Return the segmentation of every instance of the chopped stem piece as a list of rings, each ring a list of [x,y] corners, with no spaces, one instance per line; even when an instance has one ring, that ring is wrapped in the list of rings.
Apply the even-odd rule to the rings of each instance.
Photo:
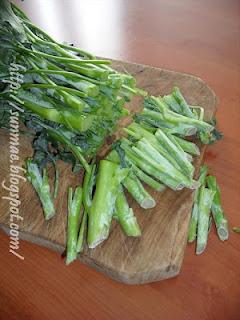
[[[210,189],[215,192],[215,194],[213,200],[211,209],[215,223],[217,231],[219,238],[223,241],[228,239],[228,234],[229,236],[228,229],[228,223],[224,213],[224,211],[221,205],[220,189],[219,188],[216,181],[216,177],[210,175],[210,176],[207,177],[207,184]]]
[[[116,199],[116,212],[117,218],[123,230],[126,234],[128,236],[137,237],[141,235],[141,231],[136,218],[134,215],[132,208],[129,208],[129,206],[122,187],[120,187],[118,195]]]
[[[82,201],[82,189],[79,185],[75,191],[73,196],[73,191],[71,187],[69,188],[68,193],[68,215],[67,236],[67,249],[66,262],[67,266],[69,264],[76,259],[77,255],[77,242],[79,226],[80,214],[81,207]]]
[[[97,174],[96,189],[94,196],[92,204],[89,210],[88,238],[88,244],[89,248],[94,248],[106,239],[108,238],[113,212],[115,207],[115,203],[117,195],[121,181],[125,178],[128,173],[129,169],[122,169],[116,164],[112,162],[105,160],[100,161],[98,176]]]
[[[34,188],[38,195],[42,205],[45,218],[47,220],[51,219],[55,214],[55,210],[52,198],[51,196],[50,187],[47,174],[46,169],[43,170],[43,176],[42,176],[38,167],[36,163],[30,158],[29,157],[26,161],[26,174],[27,178],[32,184]]]
[[[123,184],[124,186],[132,196],[138,203],[142,208],[147,209],[155,207],[156,203],[152,196],[146,191],[141,183],[138,179],[134,174],[131,174],[124,179]]]
[[[203,186],[200,189],[199,197],[198,212],[198,222],[197,239],[196,254],[200,254],[205,250],[207,243],[209,224],[210,212],[215,192]]]
[[[192,242],[196,239],[197,233],[197,228],[199,213],[198,214],[199,208],[199,194],[200,188],[201,186],[205,186],[206,177],[208,169],[209,168],[205,165],[200,168],[200,170],[198,182],[200,183],[200,187],[195,191],[194,197],[194,201],[191,218],[189,228],[188,238],[188,242]]]

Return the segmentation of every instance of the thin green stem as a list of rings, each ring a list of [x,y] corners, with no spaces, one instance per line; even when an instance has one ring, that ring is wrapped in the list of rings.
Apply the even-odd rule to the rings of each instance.
[[[59,91],[59,90],[68,92],[69,93],[76,95],[80,97],[86,98],[87,96],[88,95],[80,91],[75,89],[62,86],[54,84],[40,84],[30,83],[26,83],[22,85],[22,88],[26,88],[27,89],[31,88],[48,89],[53,89]]]
[[[68,216],[67,237],[67,247],[66,262],[67,266],[69,264],[76,259],[77,255],[77,243],[78,231],[79,227],[80,213],[82,201],[82,189],[79,185],[75,191],[73,197],[73,191],[71,187],[69,188],[68,193]]]
[[[49,59],[56,61],[79,65],[83,65],[94,64],[94,65],[101,64],[109,64],[112,62],[108,60],[92,59],[79,59],[78,57],[74,58],[70,58],[57,56],[34,50],[26,49],[28,48],[21,47],[20,50],[26,53],[32,54]]]

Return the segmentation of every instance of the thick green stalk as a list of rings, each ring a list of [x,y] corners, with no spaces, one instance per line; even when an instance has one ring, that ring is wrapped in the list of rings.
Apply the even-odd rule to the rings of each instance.
[[[162,96],[164,97],[162,98],[165,103],[175,112],[180,113],[181,111],[181,107],[174,97],[172,96],[174,95],[164,95],[166,96]]]
[[[92,164],[90,165],[90,169],[89,171],[85,173],[83,183],[83,202],[85,210],[88,212],[92,204],[92,194],[93,190],[96,180],[96,164]]]
[[[190,243],[194,241],[195,241],[197,233],[198,214],[198,205],[197,201],[195,202],[194,202],[192,210],[191,218],[188,231],[188,242]]]
[[[147,162],[142,158],[137,155],[130,147],[123,143],[121,145],[124,150],[125,150],[126,156],[127,158],[142,170],[153,177],[157,178],[160,181],[174,190],[180,190],[184,188],[184,185],[179,181],[175,180],[169,176],[165,173],[156,169],[152,164],[152,163]]]
[[[43,206],[43,208],[45,215],[45,219],[48,220],[54,216],[55,212],[55,210],[52,199],[49,193],[50,193],[50,187],[48,179],[48,177],[46,169],[43,169],[43,176],[41,189],[40,194],[40,199]]]
[[[197,129],[195,126],[181,123],[176,123],[174,124],[164,118],[163,114],[159,114],[162,119],[156,120],[140,115],[141,119],[149,125],[156,128],[167,129],[172,134],[176,134],[184,137],[187,136],[192,136],[196,134],[197,133]]]
[[[71,187],[69,188],[68,193],[68,215],[67,236],[67,243],[66,262],[67,266],[69,264],[76,259],[77,255],[77,242],[79,226],[80,214],[81,207],[82,201],[82,189],[79,185],[75,191],[73,197],[73,191]]]
[[[141,231],[136,218],[134,215],[132,208],[129,208],[129,206],[122,187],[120,185],[120,187],[117,198],[116,199],[116,213],[117,219],[119,222],[123,230],[126,234],[128,236],[137,237],[141,235]]]
[[[157,104],[159,109],[159,112],[154,111],[144,108],[143,112],[141,114],[144,116],[148,117],[153,120],[158,121],[158,120],[162,121],[164,120],[176,125],[180,124],[191,125],[195,127],[199,130],[204,130],[208,132],[210,132],[215,128],[206,122],[202,121],[201,121],[197,119],[188,117],[169,110],[161,100],[153,96],[149,97],[148,96],[148,100],[155,104]]]
[[[200,151],[197,145],[192,142],[180,137],[173,134],[170,129],[163,128],[161,129],[174,144],[188,156],[190,156],[190,154],[195,155],[200,155]],[[157,129],[155,132],[156,133]]]
[[[178,181],[182,183],[185,187],[189,188],[194,189],[198,187],[198,183],[195,181],[189,178],[183,174],[178,170],[170,163],[144,138],[140,140],[139,140],[137,144],[137,147],[132,147],[133,151],[134,151],[142,158],[153,166],[158,170],[167,175],[173,179]]]
[[[108,153],[108,154],[105,159],[106,160],[113,162],[120,165],[120,161],[121,163],[120,158],[118,152],[114,149],[112,150]]]
[[[62,78],[58,78],[60,79],[74,82],[74,84],[79,82],[84,81],[96,86],[98,89],[97,85],[102,84],[107,84],[107,83],[84,76],[70,71],[66,71],[59,68],[60,69],[52,69],[53,66],[50,64],[49,69],[40,69],[34,70],[36,69],[31,69],[26,71],[25,74],[33,74],[31,73],[43,74],[54,75]],[[86,91],[87,92],[84,92],[88,94],[92,92]]]
[[[142,115],[145,117],[153,120],[156,121],[161,120],[159,121],[164,121],[164,120],[168,122],[174,126],[175,125],[177,126],[182,124],[183,125],[191,126],[195,127],[199,130],[205,130],[206,132],[210,132],[215,128],[206,122],[198,120],[193,118],[189,118],[185,116],[178,114],[172,111],[164,111],[162,114],[158,112],[150,110],[144,108]]]
[[[54,84],[47,84],[25,83],[27,84],[23,84],[22,87],[24,89],[34,88],[45,89],[52,89],[58,91],[64,91],[80,97],[84,98],[88,97],[86,96],[88,95],[80,91],[75,89],[62,86]]]
[[[160,191],[164,191],[166,187],[162,184],[155,180],[143,171],[132,162],[129,158],[125,157],[125,160],[128,166],[139,179],[144,182],[151,187],[156,190],[162,192]],[[120,159],[118,153],[115,151],[117,150],[112,150],[108,155],[106,159],[107,160],[120,164]]]
[[[181,168],[176,160],[171,154],[170,152],[169,152],[160,144],[155,135],[149,132],[145,129],[141,127],[142,126],[136,123],[132,123],[128,128],[128,129],[123,130],[126,132],[130,135],[134,137],[135,139],[139,140],[142,138],[146,138],[151,145],[166,159],[173,165],[176,169],[181,170]]]
[[[167,188],[164,185],[155,180],[145,173],[143,171],[130,161],[128,161],[132,169],[134,174],[141,180],[155,190],[161,192],[165,190]]]
[[[24,100],[24,107],[44,119],[58,123],[63,123],[62,116],[60,112],[56,109],[54,107],[50,108],[46,108],[41,106],[36,102],[37,103],[31,102],[33,101]]]
[[[203,186],[200,189],[199,197],[198,210],[198,220],[197,239],[196,254],[200,254],[205,250],[207,243],[209,224],[210,213],[214,196],[215,192]]]
[[[182,156],[185,158],[186,158],[187,161],[191,163],[193,160],[193,159],[192,155],[184,151],[184,150],[178,142],[174,135],[169,133],[165,132],[165,130],[162,130],[164,133],[173,144],[175,145],[179,152],[181,152]],[[194,166],[192,170],[194,171]],[[179,139],[181,139],[180,137]],[[183,138],[182,140],[184,140]]]
[[[128,173],[128,169],[122,169],[116,164],[106,160],[101,160],[99,166],[99,171],[97,177],[96,186],[96,190],[93,199],[92,205],[89,211],[88,238],[88,244],[89,248],[94,248],[106,239],[108,238],[113,212],[115,207],[115,203],[117,195],[121,181],[125,178]]]
[[[24,87],[29,88],[34,87],[42,89],[53,89],[56,95],[58,95],[62,100],[63,98],[64,103],[69,107],[80,112],[82,112],[85,108],[86,110],[90,108],[88,104],[79,97],[88,97],[87,93],[82,92],[77,88],[78,90],[58,85],[53,81],[47,75],[43,73],[37,73],[41,75],[42,76],[41,77],[46,84],[38,84],[26,83],[21,87],[24,88]],[[34,62],[30,62],[36,73],[37,72],[39,71],[38,67]]]
[[[182,114],[186,116],[191,118],[195,118],[195,116],[193,112],[191,110],[183,96],[180,91],[178,87],[174,87],[173,90],[172,94],[173,96],[179,104],[181,106],[181,110]]]
[[[92,203],[92,196],[93,188],[95,184],[95,180],[96,164],[92,164],[94,165],[90,165],[90,172],[85,172],[83,183],[83,196],[84,212],[82,218],[78,239],[77,246],[77,253],[83,252],[83,248],[85,231],[87,227],[88,214]]]
[[[185,153],[179,145],[178,146],[176,140],[174,144],[170,136],[170,139],[160,128],[156,131],[155,135],[161,145],[175,158],[176,162],[178,162],[184,173],[186,175],[189,177],[192,177],[194,172],[194,168],[190,162],[188,160],[185,154]]]
[[[84,238],[85,232],[87,225],[87,220],[88,214],[86,210],[85,209],[82,216],[81,225],[80,223],[80,228],[78,237],[76,249],[77,253],[81,253],[83,251],[84,245],[83,247],[84,243]]]
[[[68,70],[69,69],[72,70],[87,77],[103,81],[107,81],[109,74],[110,73],[106,70],[103,70],[99,68],[98,69],[96,65],[87,65],[89,66],[82,65],[78,65],[70,63],[69,62],[66,66]]]
[[[199,177],[198,181],[200,185],[200,187],[197,189],[196,190],[194,196],[194,200],[191,218],[189,226],[188,238],[188,242],[192,242],[196,239],[197,233],[198,216],[199,216],[198,212],[199,206],[199,192],[202,185],[204,187],[205,185],[208,168],[206,165],[203,165],[200,169]]]
[[[145,209],[152,208],[156,206],[156,203],[152,196],[146,191],[141,183],[138,179],[134,174],[131,174],[124,179],[123,184],[124,186],[128,191],[141,207]]]
[[[189,141],[179,137],[175,136],[172,135],[173,139],[177,142],[184,151],[195,156],[199,156],[200,155],[200,151],[197,145],[192,142]]]
[[[33,95],[27,91],[21,89],[18,92],[18,97],[24,102],[23,106],[27,109],[31,111],[42,118],[48,120],[61,124],[63,124],[68,128],[72,130],[75,129],[81,132],[86,131],[91,125],[95,115],[87,115],[81,113],[76,110],[67,109],[62,107],[54,102],[46,99],[46,100],[41,99],[39,100]]]
[[[43,176],[42,176],[36,163],[34,163],[32,159],[28,158],[26,161],[26,176],[29,181],[30,181],[38,195],[42,205],[45,219],[48,220],[52,218],[55,214],[55,210],[52,198],[51,196],[50,187],[47,174],[46,169],[43,170]]]
[[[217,231],[219,237],[221,241],[227,240],[229,235],[228,230],[228,223],[224,213],[224,211],[221,205],[220,189],[219,188],[217,184],[216,179],[214,176],[208,176],[207,179],[207,184],[210,189],[215,192],[215,194],[213,200],[211,209],[212,213],[215,223]]]

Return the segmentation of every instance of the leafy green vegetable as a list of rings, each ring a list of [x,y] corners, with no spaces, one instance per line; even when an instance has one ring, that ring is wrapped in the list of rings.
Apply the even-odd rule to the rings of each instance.
[[[90,159],[96,156],[97,152],[104,143],[106,137],[114,131],[120,118],[126,115],[125,102],[130,100],[133,94],[137,93],[135,78],[130,75],[122,74],[105,65],[110,64],[109,60],[96,59],[93,55],[80,49],[64,44],[60,44],[32,23],[20,9],[6,0],[2,0],[0,6],[0,128],[9,129],[9,114],[14,108],[14,104],[24,110],[20,115],[20,119],[31,132],[34,138],[32,144],[34,151],[33,160],[41,174],[50,162],[55,167],[55,195],[56,197],[59,175],[56,161],[60,159],[71,164],[74,172],[78,172],[83,166],[88,172]],[[13,91],[11,87],[12,78],[11,65],[15,65],[15,70],[21,77],[20,88]]]

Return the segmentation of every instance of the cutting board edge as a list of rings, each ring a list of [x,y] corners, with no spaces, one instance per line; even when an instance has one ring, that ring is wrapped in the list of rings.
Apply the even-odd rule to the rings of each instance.
[[[186,243],[181,255],[181,262],[179,266],[171,265],[171,268],[168,268],[167,273],[165,269],[161,269],[151,270],[152,274],[151,279],[148,272],[139,272],[129,273],[125,272],[117,271],[106,266],[97,264],[96,261],[87,255],[83,254],[78,257],[77,260],[109,277],[114,280],[123,283],[131,285],[138,285],[155,282],[175,277],[180,273],[182,262],[183,260]],[[32,236],[31,233],[19,231],[19,239],[25,241],[35,244],[38,246],[46,248],[62,254],[64,253],[65,247],[57,243],[38,236]],[[9,235],[10,228],[6,224],[0,223],[0,228],[5,234]],[[140,277],[143,280],[138,281]]]

